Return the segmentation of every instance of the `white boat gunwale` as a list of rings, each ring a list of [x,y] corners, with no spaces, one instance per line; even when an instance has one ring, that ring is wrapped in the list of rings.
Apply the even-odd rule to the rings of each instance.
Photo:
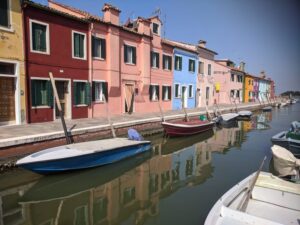
[[[192,128],[206,126],[215,124],[215,122],[211,122],[213,121],[210,122],[196,125],[180,124],[166,122],[162,122],[162,125],[165,125],[177,127],[188,128]]]

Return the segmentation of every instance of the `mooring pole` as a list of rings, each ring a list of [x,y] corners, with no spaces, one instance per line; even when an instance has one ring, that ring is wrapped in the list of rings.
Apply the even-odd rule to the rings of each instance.
[[[113,137],[114,138],[116,138],[116,134],[111,120],[108,106],[107,101],[105,95],[103,95],[104,100],[106,107],[106,111],[107,117],[111,130]]]
[[[65,136],[67,144],[71,144],[72,142],[69,136],[69,134],[67,130],[66,124],[64,119],[64,115],[62,109],[59,99],[56,87],[54,78],[53,77],[52,72],[49,72],[49,75],[52,86],[55,99],[56,105],[57,105],[57,109],[58,109],[62,124],[64,131]]]

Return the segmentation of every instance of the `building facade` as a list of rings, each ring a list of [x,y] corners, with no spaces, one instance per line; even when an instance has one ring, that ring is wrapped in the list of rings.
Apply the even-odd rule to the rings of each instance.
[[[26,94],[27,92],[25,82],[24,48],[23,35],[23,25],[21,4],[19,0],[1,0],[0,4],[1,8],[0,25],[0,126],[3,125],[19,124],[26,123]]]
[[[243,98],[243,102],[247,103],[249,102],[253,102],[255,101],[254,90],[254,78],[253,76],[249,74],[245,74],[244,79],[244,89],[243,94],[244,92]]]
[[[89,75],[89,66],[88,62],[89,58],[89,41],[88,37],[89,23],[83,19],[78,18],[69,14],[63,13],[57,10],[30,1],[23,4],[25,31],[26,71],[27,77],[28,97],[27,101],[28,111],[28,120],[30,123],[39,122],[52,121],[58,118],[59,114],[54,101],[51,84],[49,77],[49,72],[53,73],[59,97],[64,113],[66,119],[88,118],[88,111],[91,101]]]

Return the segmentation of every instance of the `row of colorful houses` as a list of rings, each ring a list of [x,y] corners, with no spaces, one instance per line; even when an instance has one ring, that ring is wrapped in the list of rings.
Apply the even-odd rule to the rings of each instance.
[[[194,45],[162,38],[161,33],[163,24],[158,16],[147,18],[139,17],[134,20],[129,20],[124,24],[120,25],[120,16],[121,10],[109,4],[104,4],[102,9],[103,17],[97,16],[54,1],[48,0],[48,7],[28,0],[2,0],[0,10],[0,121],[0,125],[42,122],[55,120],[58,116],[58,112],[54,103],[53,93],[49,77],[49,72],[53,73],[61,104],[67,119],[90,118],[106,115],[107,105],[110,113],[120,115],[125,113],[159,111],[160,106],[163,110],[174,110],[184,108],[202,107],[216,103],[231,103],[234,99],[243,102],[247,102],[256,100],[265,101],[274,96],[274,82],[264,76],[256,77],[245,72],[243,62],[237,69],[231,60],[215,60],[216,52],[206,48],[206,41],[201,41]]]

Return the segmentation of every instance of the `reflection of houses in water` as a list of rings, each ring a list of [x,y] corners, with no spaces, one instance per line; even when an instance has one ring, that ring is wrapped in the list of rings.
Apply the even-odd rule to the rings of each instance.
[[[21,224],[34,224],[42,225],[67,224],[78,224],[82,225],[89,224],[118,224],[125,221],[131,224],[141,224],[149,217],[157,216],[159,209],[159,203],[160,199],[166,197],[187,184],[192,185],[205,181],[212,174],[212,169],[210,164],[211,158],[211,152],[206,150],[206,146],[202,142],[186,148],[176,153],[162,155],[162,145],[154,146],[154,156],[150,159],[137,166],[132,166],[130,170],[127,166],[122,166],[131,163],[127,160],[119,163],[109,169],[100,169],[90,170],[79,173],[66,174],[65,176],[49,177],[43,178],[34,185],[30,190],[24,189],[25,195],[22,197],[18,196],[14,199],[22,212],[20,219]],[[17,222],[8,223],[3,221],[3,225],[12,224],[20,224]]]
[[[252,129],[256,129],[261,130],[269,129],[269,127],[268,123],[272,121],[272,113],[270,112],[262,112],[262,113],[255,115],[252,120]]]

